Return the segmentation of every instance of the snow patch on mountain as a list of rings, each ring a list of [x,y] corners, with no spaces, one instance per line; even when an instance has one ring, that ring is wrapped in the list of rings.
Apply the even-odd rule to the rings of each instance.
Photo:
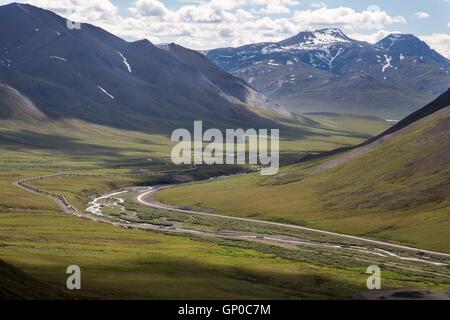
[[[270,54],[276,52],[280,52],[284,51],[275,44],[271,44],[267,46],[266,46],[261,49],[261,53],[264,54]],[[244,52],[239,52],[238,55],[246,54],[245,50]]]
[[[115,99],[115,97],[108,92],[102,87],[98,85],[97,86],[101,91],[112,99]]]
[[[274,62],[274,60],[269,60],[269,62],[267,64],[271,66],[280,66],[280,64]]]
[[[340,29],[323,29],[309,32],[304,32],[300,33],[296,36],[279,43],[272,43],[264,45],[260,51],[260,53],[266,55],[275,53],[279,53],[297,51],[309,51],[318,50],[322,51],[328,49],[332,46],[337,44],[350,43],[353,41],[345,35]],[[248,53],[246,52],[241,52],[237,55]]]
[[[322,52],[317,53],[316,56],[318,58],[322,61],[327,64],[330,70],[332,70],[334,66],[333,67],[333,63],[344,51],[344,49],[343,48],[339,48],[337,52],[334,54],[332,54],[330,50],[327,48],[323,48]]]
[[[382,72],[384,73],[388,68],[392,68],[393,67],[391,63],[392,61],[392,57],[387,55],[384,55],[385,59],[386,59],[386,63],[382,66]]]
[[[132,69],[129,63],[128,62],[127,58],[120,52],[116,50],[116,51],[121,57],[123,61],[123,63],[126,67],[129,72],[132,73]]]
[[[322,49],[334,44],[341,43],[350,43],[351,41],[345,37],[341,35],[341,32],[334,29],[328,29],[322,30],[312,32],[311,35],[307,36],[303,41],[296,44],[291,45],[287,46],[283,46],[282,49],[287,50],[313,50]]]
[[[405,38],[405,35],[401,34],[391,34],[385,38],[378,43],[377,46],[385,50],[389,50],[393,47],[396,42]]]
[[[28,13],[30,12],[20,4],[18,2],[16,5],[22,10]]]
[[[49,56],[50,59],[57,59],[62,61],[66,61],[64,62],[68,61],[64,58],[57,56]]]

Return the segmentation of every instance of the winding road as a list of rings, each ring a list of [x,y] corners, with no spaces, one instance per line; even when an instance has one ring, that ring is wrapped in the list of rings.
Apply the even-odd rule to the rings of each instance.
[[[53,178],[80,177],[138,177],[153,176],[161,174],[174,173],[183,173],[190,172],[198,170],[198,166],[194,166],[187,169],[170,170],[150,172],[139,173],[109,174],[100,174],[78,173],[59,173],[47,175],[33,177],[22,179],[12,184],[18,187],[27,191],[33,193],[49,198],[53,199],[62,209],[65,213],[74,214],[78,216],[81,216],[80,212],[72,205],[70,203],[67,198],[61,195],[49,192],[35,187],[29,184],[36,181],[40,181]]]
[[[332,236],[337,238],[357,241],[385,248],[395,249],[418,255],[426,255],[436,258],[450,260],[450,254],[420,249],[366,238],[315,229],[296,225],[236,217],[191,210],[182,209],[159,203],[154,196],[157,191],[174,187],[177,185],[170,185],[161,187],[153,188],[144,192],[137,197],[137,202],[144,206],[164,210],[186,214],[210,217],[258,224],[268,226],[299,230],[319,235]],[[124,221],[116,222],[112,221],[107,217],[86,212],[81,212],[76,208],[63,196],[39,189],[29,184],[35,181],[39,181],[52,178],[69,177],[130,177],[149,176],[166,173],[182,173],[197,170],[197,167],[181,170],[173,170],[133,174],[88,174],[62,173],[28,178],[17,181],[15,185],[27,191],[53,199],[62,209],[66,213],[97,222],[109,223],[120,227],[147,230],[171,231],[179,233],[188,233],[210,235],[214,236],[213,234],[192,230],[179,229],[171,230],[160,227],[147,224],[137,224]],[[448,265],[448,260],[445,264],[440,263],[436,263],[422,259],[401,257],[393,253],[380,249],[375,249],[380,256],[386,254],[399,259],[429,263],[437,265]],[[273,239],[264,236],[264,240],[296,244],[297,239],[285,239],[281,237],[277,237]],[[258,238],[258,235],[248,234],[230,234],[228,236],[251,239]],[[107,195],[99,199],[107,198],[112,195],[122,193],[122,192]],[[216,236],[227,237],[226,234],[217,234]],[[319,246],[331,247],[330,244],[326,245],[322,244]],[[303,243],[301,244],[316,245],[312,243]],[[96,207],[87,208],[94,210]]]
[[[425,254],[436,257],[450,259],[450,254],[419,249],[407,246],[394,244],[376,240],[369,239],[362,237],[348,235],[304,227],[296,225],[280,223],[244,218],[216,214],[182,209],[162,204],[155,200],[154,194],[158,191],[174,187],[175,186],[165,186],[148,191],[138,196],[137,201],[141,204],[148,207],[193,215],[205,216],[225,219],[237,221],[249,222],[269,226],[282,227],[290,229],[300,230],[327,236],[332,236],[345,239],[354,240],[375,245],[392,248],[403,250],[415,254]]]

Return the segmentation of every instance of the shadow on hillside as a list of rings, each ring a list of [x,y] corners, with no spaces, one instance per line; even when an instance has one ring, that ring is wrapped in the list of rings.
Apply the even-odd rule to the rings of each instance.
[[[363,289],[347,282],[311,273],[291,275],[282,272],[258,270],[250,267],[241,267],[199,262],[192,259],[176,259],[165,257],[158,258],[140,259],[136,261],[126,261],[124,265],[116,266],[99,261],[96,265],[84,266],[83,271],[87,280],[83,280],[85,288],[82,292],[67,292],[57,270],[50,271],[41,265],[29,265],[35,275],[44,275],[42,280],[38,281],[15,267],[5,264],[0,259],[0,299],[113,299],[159,299],[163,298],[176,299],[222,299],[226,298],[239,299],[351,299],[354,294]],[[50,286],[46,283],[61,283],[61,286]],[[177,289],[169,289],[175,285]],[[149,244],[146,240],[144,247]]]
[[[0,261],[0,300],[24,300],[47,299],[55,300],[68,299],[69,297],[60,289],[38,280],[28,274],[9,264],[1,260]]]
[[[192,283],[196,281],[202,283],[209,282],[216,285],[206,286],[202,289],[196,288],[196,299],[221,299],[228,296],[234,299],[350,299],[362,289],[356,285],[327,276],[313,273],[291,274],[279,272],[275,269],[271,271],[242,266],[217,265],[186,258],[182,260],[172,261],[168,264],[166,260],[158,261],[153,260],[147,261],[142,259],[135,262],[135,267],[143,272],[152,274],[156,269],[161,271],[160,277],[177,278],[178,286],[175,299],[184,299],[192,294]]]
[[[6,148],[15,151],[27,149],[60,151],[70,155],[77,156],[93,155],[102,156],[117,156],[121,150],[115,148],[96,145],[84,143],[70,137],[38,133],[26,130],[23,131],[17,132],[12,134],[4,133],[0,133],[0,148]]]

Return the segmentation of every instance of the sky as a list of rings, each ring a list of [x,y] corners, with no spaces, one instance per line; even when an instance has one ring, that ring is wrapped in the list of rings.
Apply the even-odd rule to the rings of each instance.
[[[373,43],[392,33],[404,33],[413,34],[450,59],[450,0],[325,0],[321,1],[289,0],[28,0],[18,1],[49,9],[73,20],[97,25],[127,40],[131,41],[145,38],[154,43],[176,43],[192,49],[208,49],[241,45],[259,42],[279,41],[303,31],[329,27],[341,28],[347,35],[353,38]],[[6,4],[12,1],[0,0],[0,4]]]

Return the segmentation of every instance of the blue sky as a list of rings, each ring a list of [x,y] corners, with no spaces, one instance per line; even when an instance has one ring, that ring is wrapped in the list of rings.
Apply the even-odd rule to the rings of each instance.
[[[450,0],[331,0],[315,1],[293,0],[29,0],[25,2],[47,8],[74,20],[96,24],[128,40],[146,38],[155,43],[175,42],[194,49],[207,49],[228,46],[234,46],[263,41],[278,41],[302,31],[325,27],[339,27],[351,37],[370,42],[375,42],[391,33],[397,32],[414,34],[444,55],[450,58]],[[12,2],[5,0],[0,0],[0,4]]]
[[[450,19],[450,1],[442,0],[383,0],[379,1],[369,0],[327,0],[325,1],[299,1],[300,4],[289,7],[292,9],[309,9],[313,3],[323,3],[329,6],[330,8],[343,6],[353,8],[358,11],[362,11],[372,5],[376,5],[390,14],[404,16],[408,21],[408,25],[399,24],[395,25],[396,29],[404,33],[411,33],[419,35],[425,35],[435,33],[450,33],[449,25]],[[176,10],[182,6],[190,3],[194,4],[201,1],[177,0],[160,0],[168,9]],[[116,4],[126,15],[126,10],[133,1],[131,0],[114,0],[110,2]],[[425,12],[430,14],[430,18],[424,19],[420,19],[414,14],[418,12]],[[289,14],[277,15],[275,17],[285,17],[289,18]]]

